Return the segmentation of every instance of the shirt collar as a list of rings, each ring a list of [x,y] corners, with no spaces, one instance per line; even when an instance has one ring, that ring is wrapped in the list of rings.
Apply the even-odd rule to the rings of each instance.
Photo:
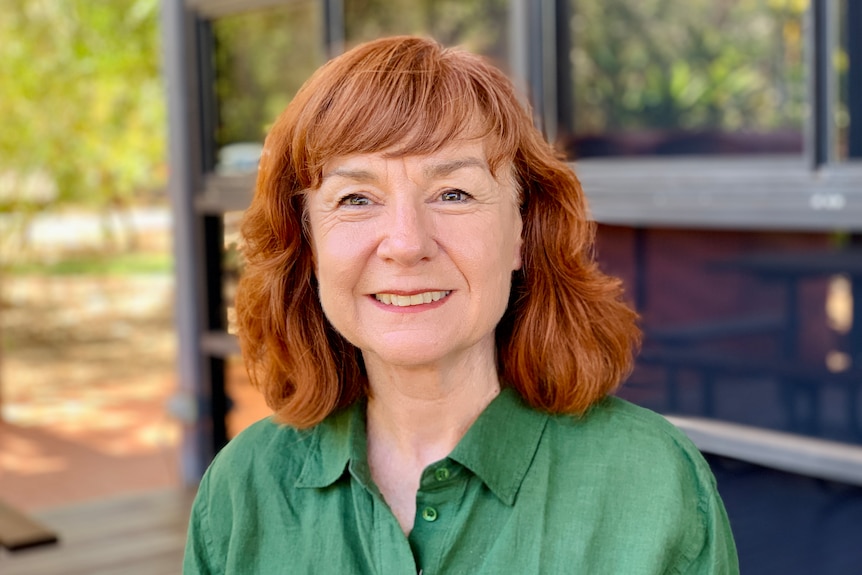
[[[297,487],[322,488],[333,484],[343,475],[348,464],[353,460],[360,459],[367,470],[367,458],[365,450],[365,425],[363,415],[364,401],[357,401],[352,406],[328,417],[314,428],[314,440],[310,448],[302,470],[296,483]],[[361,447],[362,453],[355,454],[356,447]],[[354,446],[361,440],[361,446]]]
[[[505,387],[480,415],[450,455],[450,459],[456,461],[476,474],[500,500],[510,506],[514,504],[516,496],[532,462],[548,418],[547,414],[535,410],[525,405],[517,392]]]
[[[548,416],[525,405],[516,391],[505,387],[479,416],[449,456],[478,476],[499,499],[508,505],[513,505],[523,480],[532,462],[547,420]],[[358,401],[349,408],[331,416],[315,428],[315,439],[296,484],[299,487],[326,487],[340,479],[348,467],[355,478],[367,488],[373,485],[368,468],[364,401]]]

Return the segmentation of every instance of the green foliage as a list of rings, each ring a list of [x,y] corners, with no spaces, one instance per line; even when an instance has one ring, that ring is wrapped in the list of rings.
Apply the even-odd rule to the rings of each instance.
[[[82,275],[109,276],[147,275],[156,274],[170,274],[172,269],[172,261],[167,253],[136,253],[114,254],[94,253],[89,255],[64,258],[50,263],[29,263],[23,262],[10,265],[3,272],[17,276],[59,276]]]
[[[312,2],[293,2],[281,7],[242,13],[214,21],[213,32],[215,42],[216,96],[219,107],[219,121],[215,135],[218,146],[242,142],[261,142],[272,123],[302,84],[324,60],[319,6]]]
[[[0,173],[43,174],[56,182],[58,201],[104,206],[128,204],[136,194],[163,186],[166,175],[164,152],[165,136],[165,102],[159,67],[159,0],[112,0],[108,2],[84,0],[0,0],[0,118]],[[7,203],[6,208],[20,209],[19,205]]]
[[[429,36],[448,46],[460,45],[474,52],[481,53],[496,59],[497,63],[505,67],[507,56],[507,43],[509,0],[345,0],[346,38],[351,45],[383,36],[399,34],[415,34]]]
[[[579,133],[651,128],[759,130],[800,129],[807,100],[803,76],[802,16],[808,5],[806,0],[570,0],[572,8],[571,33],[574,46],[571,56],[574,69],[575,97]]]
[[[242,13],[217,20],[212,24],[215,41],[216,97],[219,107],[215,138],[219,147],[235,143],[262,141],[269,127],[303,83],[325,60],[320,5],[307,0],[268,9]],[[445,45],[463,45],[469,49],[495,57],[505,65],[508,0],[344,0],[346,37],[348,46],[386,35],[415,34],[433,36]]]

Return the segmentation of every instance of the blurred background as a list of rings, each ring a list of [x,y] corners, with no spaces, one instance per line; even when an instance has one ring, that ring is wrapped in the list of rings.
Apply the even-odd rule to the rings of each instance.
[[[29,511],[131,491],[179,484],[176,460],[178,428],[165,413],[164,403],[176,384],[170,208],[167,201],[166,100],[160,65],[159,1],[95,3],[74,1],[1,0],[0,9],[0,267],[0,498]]]
[[[61,545],[0,555],[2,573],[73,572],[70,556],[81,562],[80,572],[176,573],[189,497],[210,459],[233,435],[269,412],[248,384],[233,332],[232,294],[242,266],[237,225],[251,196],[258,157],[268,128],[305,79],[328,58],[364,40],[400,33],[421,34],[486,55],[508,73],[532,107],[536,123],[569,159],[582,180],[598,227],[598,256],[603,269],[624,278],[627,297],[641,314],[646,337],[639,363],[619,394],[666,415],[693,438],[714,468],[737,538],[744,573],[850,573],[862,560],[855,543],[862,534],[862,168],[862,6],[858,0],[252,0],[0,0],[0,467],[0,503],[60,535]],[[104,536],[119,536],[114,553],[104,553]]]

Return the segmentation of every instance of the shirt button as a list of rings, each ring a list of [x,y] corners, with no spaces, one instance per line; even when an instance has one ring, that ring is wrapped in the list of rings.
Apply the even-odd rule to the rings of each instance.
[[[422,510],[421,516],[424,520],[428,522],[433,522],[437,520],[438,516],[437,510],[432,507],[427,507]]]
[[[437,480],[442,482],[446,480],[450,477],[450,473],[448,468],[442,467],[435,470],[435,476]]]

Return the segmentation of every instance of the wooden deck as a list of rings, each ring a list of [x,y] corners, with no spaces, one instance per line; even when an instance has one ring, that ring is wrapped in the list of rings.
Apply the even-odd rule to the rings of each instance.
[[[191,490],[172,490],[154,492],[50,510],[33,514],[38,520],[58,533],[60,543],[13,552],[0,551],[0,572],[4,575],[47,575],[51,574],[76,575],[174,575],[180,573],[189,510],[195,493]]]

